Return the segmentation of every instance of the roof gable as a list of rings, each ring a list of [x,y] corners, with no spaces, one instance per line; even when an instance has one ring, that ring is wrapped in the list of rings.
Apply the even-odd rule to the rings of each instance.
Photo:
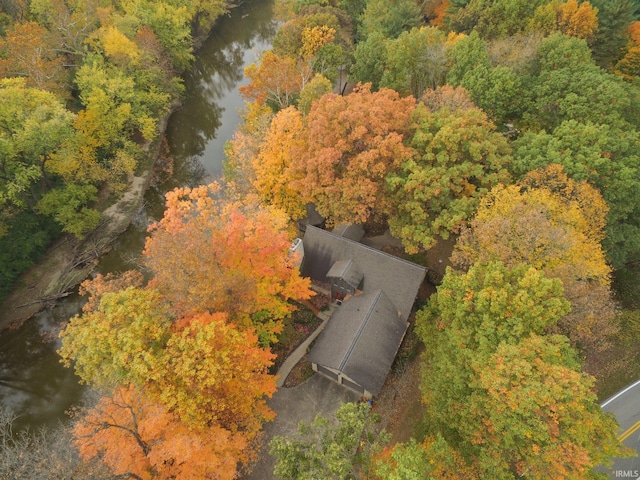
[[[341,260],[345,261],[350,260],[356,265],[364,277],[361,289],[366,292],[381,290],[397,309],[400,313],[400,317],[405,321],[409,316],[415,299],[426,274],[426,269],[420,266],[343,237],[338,236],[324,230],[308,225],[303,239],[305,256],[302,265],[301,271],[303,275],[322,282],[327,282],[327,273],[336,262]]]
[[[326,274],[327,278],[338,278],[343,280],[354,288],[358,288],[363,278],[363,274],[352,260],[339,260],[334,263]]]

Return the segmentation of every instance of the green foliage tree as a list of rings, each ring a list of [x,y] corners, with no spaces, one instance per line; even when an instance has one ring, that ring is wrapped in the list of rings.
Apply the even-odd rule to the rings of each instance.
[[[192,18],[192,22],[199,27],[199,34],[205,34],[212,29],[217,19],[222,15],[228,12],[229,4],[226,0],[199,0],[194,2],[190,1],[184,3],[188,8]]]
[[[611,464],[612,459],[629,453],[616,436],[618,425],[613,416],[602,411],[593,390],[594,378],[580,372],[580,365],[564,336],[544,337],[533,335],[516,344],[501,344],[486,363],[475,365],[476,375],[466,408],[462,411],[459,425],[467,447],[478,463],[483,476],[488,474],[497,479],[513,479],[522,476],[534,478],[587,478],[595,466]]]
[[[446,36],[442,31],[434,27],[422,27],[403,32],[396,39],[386,42],[386,65],[380,81],[380,86],[394,89],[404,95],[410,94],[418,99],[426,89],[434,89],[444,83],[446,68],[446,59],[445,48]]]
[[[511,121],[522,113],[523,104],[522,99],[524,91],[521,79],[509,66],[491,66],[487,44],[475,33],[456,42],[447,53],[451,66],[447,75],[447,83],[453,86],[462,86],[468,90],[476,105],[488,113],[498,125]]]
[[[362,15],[362,27],[360,33],[363,39],[374,32],[380,32],[387,38],[397,38],[401,33],[419,25],[421,22],[421,12],[415,1],[409,0],[369,0]]]
[[[486,42],[476,33],[473,33],[460,39],[447,51],[447,55],[450,66],[448,70],[446,79],[448,84],[455,86],[460,85],[467,74],[476,69],[483,69],[488,70],[491,66]]]
[[[625,263],[640,258],[638,198],[638,182],[640,175],[638,152],[640,152],[640,134],[632,128],[570,120],[562,123],[551,133],[542,132],[538,133],[528,132],[514,143],[514,157],[513,168],[516,175],[520,176],[551,163],[562,164],[568,176],[577,181],[586,180],[598,188],[610,208],[607,217],[606,236],[603,242],[609,260],[614,267],[619,267]]]
[[[65,184],[65,187],[53,189],[46,193],[37,204],[37,208],[40,213],[51,216],[63,227],[63,231],[73,234],[78,238],[82,238],[87,232],[91,231],[97,227],[100,221],[101,213],[89,206],[97,200],[97,188],[92,185]]]
[[[20,274],[31,266],[41,257],[49,243],[60,234],[60,225],[51,218],[33,214],[31,211],[22,211],[15,214],[9,219],[6,232],[0,235],[0,302],[10,293]]]
[[[410,143],[416,154],[401,164],[400,168],[388,174],[386,181],[391,193],[393,208],[389,220],[390,231],[403,241],[406,251],[414,253],[421,248],[428,248],[434,244],[438,235],[447,238],[470,220],[477,208],[479,199],[494,185],[507,180],[509,176],[506,168],[511,160],[509,147],[504,137],[496,132],[494,127],[483,112],[476,108],[455,110],[445,108],[432,112],[424,107],[418,107],[413,115],[414,133]]]
[[[524,264],[510,270],[498,262],[474,264],[465,275],[448,270],[441,286],[429,305],[417,317],[418,332],[427,345],[421,386],[430,422],[457,451],[479,471],[479,477],[513,479],[529,475],[533,478],[586,476],[590,469],[626,452],[616,436],[617,426],[613,418],[603,413],[592,390],[594,379],[580,372],[580,364],[566,337],[540,335],[570,309],[563,295],[560,281],[545,278],[539,271]]]
[[[298,103],[298,109],[305,115],[309,113],[314,102],[324,95],[332,92],[333,86],[332,82],[321,74],[316,74],[311,81],[309,81],[301,91]]]
[[[475,377],[474,365],[483,365],[501,343],[512,345],[533,334],[543,334],[546,328],[569,311],[569,304],[563,297],[562,286],[559,280],[546,278],[536,269],[523,264],[511,269],[498,261],[485,264],[475,264],[465,274],[448,269],[437,293],[431,297],[429,305],[419,312],[416,318],[417,332],[427,347],[424,356],[425,365],[421,385],[424,403],[428,406],[427,415],[433,424],[454,447],[463,440],[460,433],[461,426],[456,420],[460,412],[464,410],[472,389],[472,382]]]
[[[584,123],[589,122],[601,124],[618,124],[622,121],[630,122],[634,125],[638,124],[637,116],[633,113],[637,107],[637,87],[630,87],[620,78],[597,67],[589,57],[589,49],[585,41],[572,37],[566,37],[560,34],[554,34],[541,42],[538,63],[539,69],[530,85],[531,100],[527,102],[523,118],[524,123],[532,128],[550,131],[564,121],[573,119]]]
[[[371,427],[378,421],[377,416],[370,412],[370,406],[365,403],[344,403],[335,414],[335,421],[318,415],[310,424],[300,423],[295,437],[275,436],[270,443],[270,452],[276,459],[274,474],[282,478],[292,480],[315,479],[344,479],[353,477],[371,452],[371,448],[376,438]],[[386,440],[386,434],[377,440],[382,443]]]
[[[26,87],[25,79],[5,79],[0,81],[0,152],[2,159],[0,163],[0,206],[10,205],[22,209],[35,209],[36,204],[53,183],[50,165],[52,159],[74,135],[72,126],[75,116],[65,108],[53,94],[42,90]]]
[[[350,70],[350,75],[355,81],[363,83],[370,83],[374,92],[379,89],[382,77],[386,64],[386,52],[387,44],[386,39],[381,32],[373,32],[356,45],[354,56],[354,62]]]
[[[437,434],[434,438],[427,437],[421,444],[412,437],[408,442],[398,443],[376,459],[374,470],[376,479],[385,480],[407,480],[417,478],[428,480],[446,479],[459,480],[478,477],[478,473],[473,467],[468,465],[461,457],[444,439],[441,435]]]
[[[133,33],[138,29],[145,25],[151,28],[173,61],[177,69],[185,69],[193,59],[192,49],[191,28],[190,24],[196,11],[203,14],[201,18],[205,18],[206,9],[199,8],[207,4],[211,5],[214,11],[222,12],[219,7],[220,2],[216,0],[202,1],[194,3],[192,7],[186,3],[155,2],[148,0],[128,0],[122,3],[122,8],[125,14],[121,21],[129,26]],[[197,8],[190,13],[190,8]]]
[[[593,56],[597,64],[605,68],[613,66],[624,54],[624,48],[627,44],[628,36],[627,30],[634,19],[634,13],[633,5],[631,0],[591,0],[590,3],[598,9],[598,29],[595,34],[595,38],[591,46],[593,52]]]
[[[461,7],[454,11],[446,20],[448,28],[456,32],[469,33],[476,31],[482,38],[489,39],[511,36],[525,31],[537,8],[547,2],[547,0],[471,0],[462,6],[462,2],[453,3],[454,7],[460,5]]]

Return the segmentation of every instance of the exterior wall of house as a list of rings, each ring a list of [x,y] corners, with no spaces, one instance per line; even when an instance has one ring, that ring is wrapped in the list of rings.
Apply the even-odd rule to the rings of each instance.
[[[341,372],[335,369],[312,363],[312,369],[316,372],[321,374],[329,378],[337,383],[350,389],[363,396],[364,398],[369,399],[373,398],[373,394],[360,385],[352,379]]]
[[[331,296],[332,300],[344,300],[345,296],[354,295],[356,288],[351,285],[343,279],[334,277],[329,279],[331,283]]]

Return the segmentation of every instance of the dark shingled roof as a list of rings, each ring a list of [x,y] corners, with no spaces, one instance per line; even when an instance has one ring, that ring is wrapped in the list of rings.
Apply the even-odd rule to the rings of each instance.
[[[365,232],[362,226],[355,224],[340,224],[333,229],[332,233],[338,236],[344,237],[352,240],[358,242],[363,238]]]
[[[381,290],[377,290],[350,297],[336,310],[308,356],[309,361],[338,370],[342,372],[374,395],[378,395],[389,371],[408,325],[406,321],[399,317],[398,312],[392,303]]]
[[[327,278],[338,278],[342,279],[354,288],[358,288],[363,278],[363,274],[352,260],[337,260],[326,274]]]
[[[302,219],[298,220],[298,229],[302,232],[306,231],[307,225],[311,225],[320,227],[324,226],[325,220],[317,211],[315,205],[312,203],[307,203],[306,208],[307,216]]]
[[[363,282],[360,288],[365,292],[381,290],[397,309],[400,313],[400,318],[406,321],[410,313],[417,294],[426,274],[426,269],[420,266],[362,244],[309,225],[306,230],[303,240],[304,248],[304,258],[301,270],[302,275],[323,282],[327,282],[327,274],[331,267],[339,260],[352,260],[364,276]]]

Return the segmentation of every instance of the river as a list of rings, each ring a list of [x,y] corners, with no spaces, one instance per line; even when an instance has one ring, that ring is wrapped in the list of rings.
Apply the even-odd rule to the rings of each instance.
[[[219,20],[212,34],[197,53],[193,67],[184,75],[186,91],[183,108],[171,115],[166,134],[170,151],[174,159],[174,173],[171,179],[159,186],[150,187],[145,196],[145,205],[126,232],[117,240],[111,252],[102,258],[95,273],[118,272],[134,268],[144,244],[147,226],[162,216],[165,192],[179,186],[193,186],[208,182],[221,176],[224,144],[232,137],[240,118],[238,112],[244,103],[237,88],[246,82],[243,73],[245,67],[255,62],[261,52],[269,48],[277,27],[273,14],[273,0],[250,0]],[[71,369],[60,364],[56,351],[59,347],[58,333],[62,324],[79,312],[84,302],[78,295],[73,295],[61,301],[53,308],[42,311],[18,329],[4,332],[0,337],[0,402],[19,417],[13,425],[19,429],[53,424],[65,418],[65,412],[82,398],[84,389]]]

